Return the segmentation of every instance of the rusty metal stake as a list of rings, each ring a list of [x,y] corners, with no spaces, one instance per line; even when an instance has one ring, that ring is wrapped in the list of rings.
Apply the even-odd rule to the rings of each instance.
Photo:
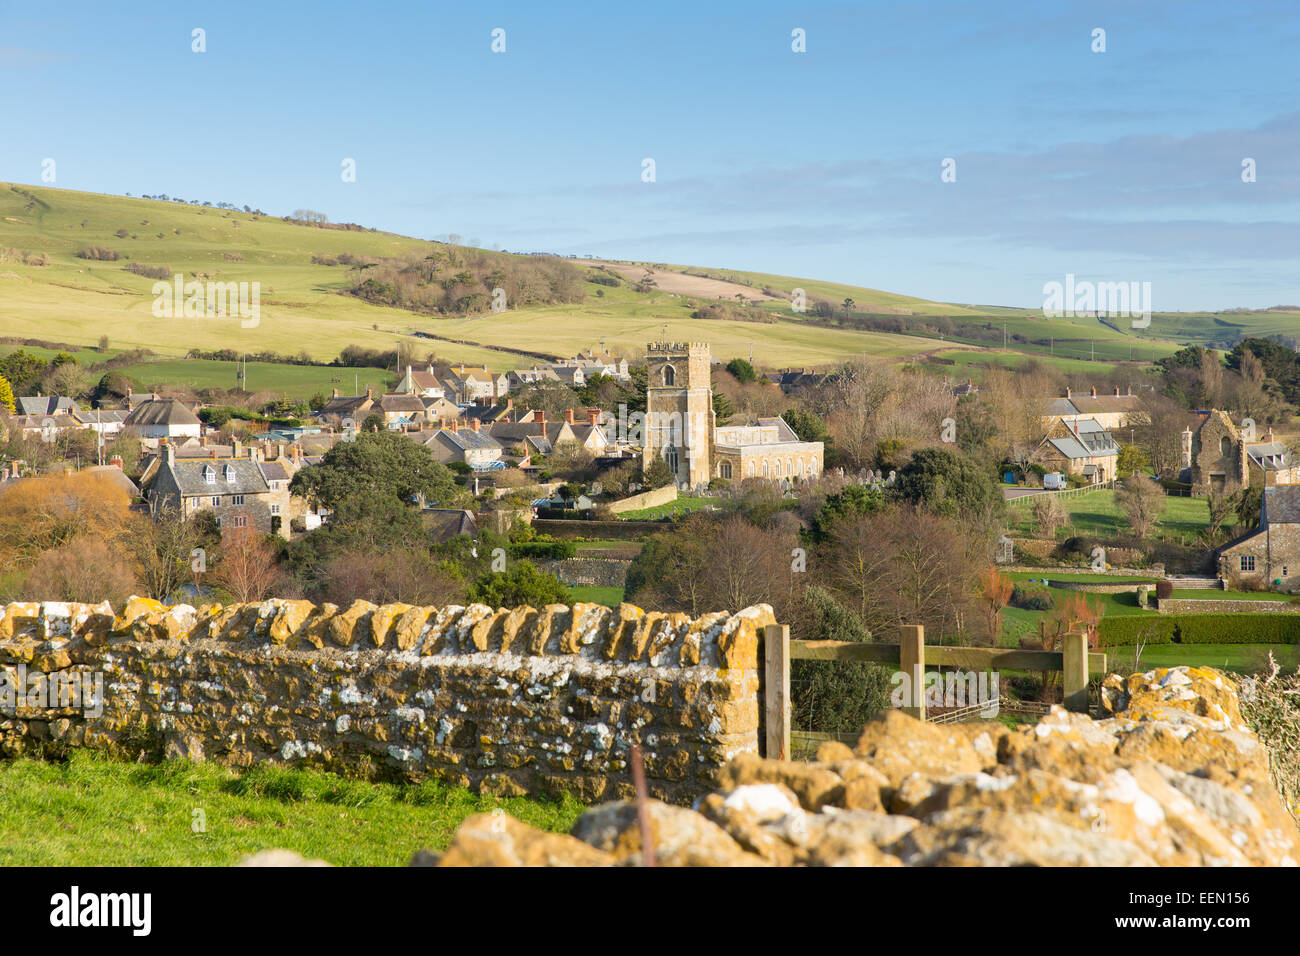
[[[642,755],[638,745],[633,744],[630,755],[631,769],[636,796],[637,815],[642,846],[642,854],[643,866],[656,867],[654,851],[651,834],[648,805],[648,796]]]

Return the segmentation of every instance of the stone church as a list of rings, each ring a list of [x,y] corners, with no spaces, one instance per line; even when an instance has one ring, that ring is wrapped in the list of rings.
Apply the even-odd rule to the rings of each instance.
[[[659,342],[648,345],[646,422],[643,440],[643,466],[648,468],[656,458],[662,458],[674,473],[679,488],[702,489],[715,479],[738,482],[750,477],[777,481],[788,487],[798,480],[815,478],[823,469],[824,445],[820,442],[803,442],[782,418],[765,418],[752,425],[717,426],[712,404],[711,355],[709,344]]]

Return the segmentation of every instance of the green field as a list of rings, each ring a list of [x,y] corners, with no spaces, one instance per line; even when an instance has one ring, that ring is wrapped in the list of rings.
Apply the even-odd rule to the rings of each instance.
[[[1061,502],[1073,527],[1058,529],[1058,540],[1075,534],[1115,539],[1128,534],[1128,522],[1116,503],[1114,489],[1100,489],[1081,496],[1062,498]],[[1166,496],[1164,510],[1157,523],[1154,534],[1157,539],[1191,545],[1209,522],[1208,503],[1202,498]],[[1013,523],[1013,533],[1030,538],[1033,533],[1031,503],[1012,505],[1009,510]]]
[[[1137,337],[1085,318],[1048,320],[1031,310],[934,302],[921,298],[827,281],[725,269],[654,265],[654,269],[708,276],[782,294],[801,287],[812,299],[854,300],[855,315],[887,313],[948,316],[960,332],[943,340],[913,335],[848,330],[816,324],[781,301],[762,304],[775,323],[691,319],[691,312],[710,297],[658,291],[638,293],[626,282],[613,287],[587,283],[585,301],[572,305],[514,310],[464,318],[437,318],[368,303],[343,294],[357,276],[350,267],[314,265],[312,256],[392,256],[429,249],[429,242],[379,231],[320,229],[238,211],[178,203],[0,183],[0,248],[47,254],[48,266],[27,265],[12,255],[0,262],[0,334],[90,346],[106,334],[113,349],[145,348],[176,357],[193,348],[300,353],[328,362],[346,345],[388,350],[401,340],[448,360],[488,365],[502,370],[529,365],[534,359],[500,350],[521,347],[557,355],[601,344],[615,351],[638,350],[657,338],[708,341],[720,360],[751,355],[767,365],[829,365],[859,354],[900,360],[938,351],[965,366],[1023,361],[1022,353],[1049,355],[1049,348],[1017,342],[1010,353],[984,349],[989,343],[960,330],[977,325],[1007,327],[1008,334],[1061,339],[1054,362],[1065,363],[1095,352],[1098,359],[1127,361]],[[104,245],[136,262],[217,281],[255,281],[261,284],[261,319],[257,327],[244,329],[237,318],[159,319],[151,314],[153,280],[124,271],[125,263],[77,259],[73,253],[88,245]],[[1173,341],[1143,337],[1144,361],[1175,349]],[[416,330],[436,338],[414,338]]]
[[[1292,645],[1264,644],[1204,645],[1200,644],[1178,645],[1149,645],[1141,652],[1140,665],[1143,669],[1160,666],[1169,667],[1181,665],[1213,667],[1240,673],[1252,673],[1267,669],[1267,658],[1270,651],[1278,664],[1288,671],[1300,665],[1300,647]],[[1133,647],[1118,647],[1106,650],[1110,669],[1116,670],[1126,663],[1131,666],[1133,661]]]
[[[256,362],[245,363],[195,359],[165,359],[119,367],[117,371],[131,379],[142,390],[171,385],[195,390],[216,387],[231,389],[246,385],[248,392],[273,391],[294,399],[307,399],[317,393],[328,396],[335,387],[344,395],[360,394],[369,386],[373,386],[377,395],[395,385],[401,378],[395,371],[375,368],[325,367]]]
[[[66,764],[25,758],[0,761],[0,866],[88,866],[231,865],[247,854],[263,849],[285,848],[338,865],[404,866],[418,849],[444,850],[458,824],[468,815],[500,808],[523,821],[550,831],[567,832],[584,807],[571,798],[558,801],[522,797],[497,799],[428,781],[419,785],[370,784],[321,772],[264,766],[239,774],[209,762],[167,761],[157,765],[115,761],[84,751],[74,751]],[[202,811],[204,832],[195,832],[196,811]]]

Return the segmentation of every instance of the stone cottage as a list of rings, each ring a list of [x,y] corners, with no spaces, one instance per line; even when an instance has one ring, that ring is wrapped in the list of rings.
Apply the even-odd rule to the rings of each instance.
[[[1260,520],[1258,528],[1221,548],[1219,552],[1219,577],[1235,584],[1262,586],[1289,592],[1300,591],[1300,484],[1264,488]]]

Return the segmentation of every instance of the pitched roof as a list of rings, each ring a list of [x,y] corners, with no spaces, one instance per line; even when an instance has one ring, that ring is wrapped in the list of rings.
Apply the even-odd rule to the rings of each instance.
[[[177,459],[170,465],[181,493],[186,496],[224,494],[256,494],[268,492],[269,488],[258,461],[248,458],[226,458],[222,459]],[[216,481],[210,483],[205,476],[210,470]]]
[[[1300,485],[1279,485],[1266,488],[1264,492],[1261,515],[1261,522],[1266,521],[1270,524],[1300,524]]]
[[[201,425],[200,420],[186,405],[175,399],[152,399],[136,406],[125,419],[126,426],[194,425]]]
[[[477,529],[473,514],[469,510],[459,509],[440,509],[435,508],[424,510],[420,515],[435,541],[444,542],[463,534],[473,535],[477,533]]]
[[[292,473],[286,464],[279,460],[265,462],[259,462],[261,472],[264,478],[268,481],[286,481],[292,479]]]
[[[17,413],[27,415],[52,415],[58,412],[66,412],[74,414],[81,410],[74,399],[64,396],[26,396],[17,398]]]

